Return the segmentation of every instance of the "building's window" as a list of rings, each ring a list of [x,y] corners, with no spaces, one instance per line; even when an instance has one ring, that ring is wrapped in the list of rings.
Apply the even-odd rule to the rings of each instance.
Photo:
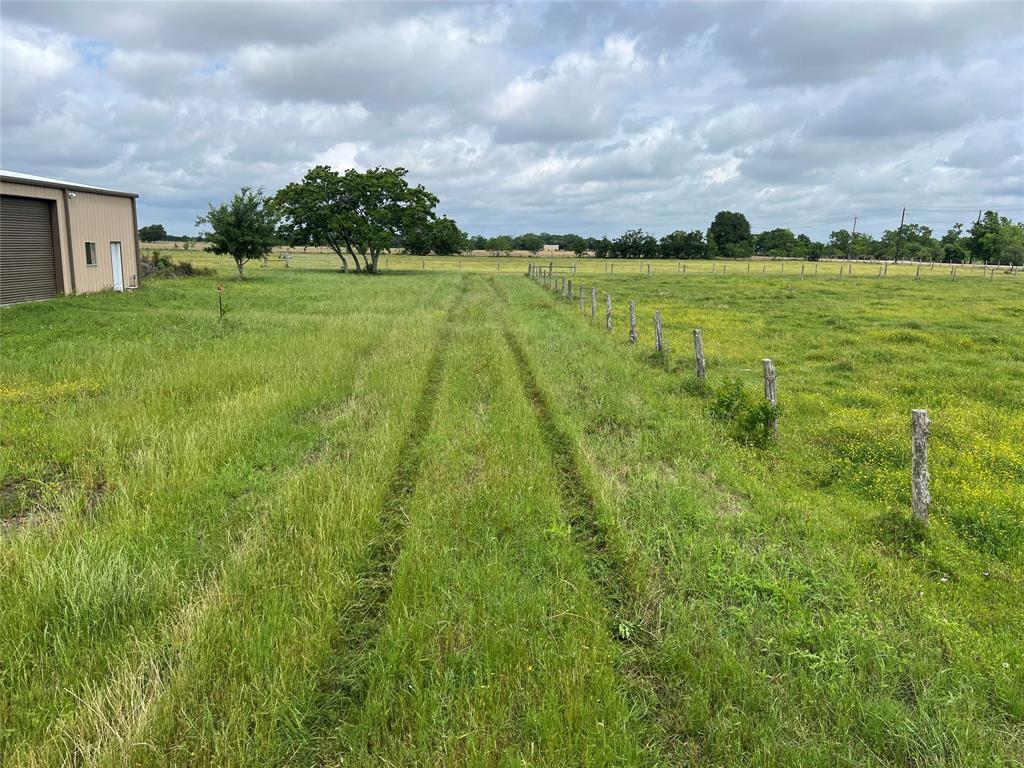
[[[86,266],[97,266],[96,255],[96,246],[94,242],[85,242],[85,250]]]

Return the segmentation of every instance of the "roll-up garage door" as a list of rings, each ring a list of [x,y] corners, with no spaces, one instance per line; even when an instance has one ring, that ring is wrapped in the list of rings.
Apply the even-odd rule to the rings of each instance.
[[[10,196],[0,196],[0,305],[54,297],[58,292],[50,205],[48,201]]]

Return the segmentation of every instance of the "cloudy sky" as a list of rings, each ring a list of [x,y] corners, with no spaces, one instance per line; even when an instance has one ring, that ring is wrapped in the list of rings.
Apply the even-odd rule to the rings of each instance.
[[[273,191],[320,162],[339,168],[401,165],[442,199],[440,208],[471,233],[542,231],[613,235],[640,226],[659,235],[675,229],[706,228],[716,210],[744,211],[756,230],[785,225],[820,238],[860,215],[859,229],[877,232],[898,225],[901,206],[908,206],[908,219],[941,230],[987,206],[1024,219],[1024,3],[719,3],[346,4],[205,2],[2,2],[0,161],[5,168],[139,192],[140,223],[164,223],[171,232],[192,232],[196,215],[245,184]]]

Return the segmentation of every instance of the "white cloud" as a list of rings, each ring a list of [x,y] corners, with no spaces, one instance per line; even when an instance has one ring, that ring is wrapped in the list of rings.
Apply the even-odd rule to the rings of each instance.
[[[878,209],[880,229],[903,204],[972,208],[1021,204],[1024,181],[1024,7],[1017,3],[867,6],[829,3],[723,4],[557,4],[489,5],[242,3],[27,3],[3,2],[0,132],[5,167],[139,191],[142,223],[160,221],[174,231],[188,231],[207,201],[222,200],[243,185],[275,190],[320,161],[339,168],[399,165],[441,197],[441,209],[473,232],[541,230],[610,234],[641,225],[658,232],[704,226],[719,209],[742,210],[756,227],[790,226],[825,235],[831,226],[812,223]]]

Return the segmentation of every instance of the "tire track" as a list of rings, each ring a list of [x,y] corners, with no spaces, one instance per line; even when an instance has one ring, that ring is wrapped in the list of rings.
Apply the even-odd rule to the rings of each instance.
[[[660,641],[659,619],[660,605],[641,599],[621,560],[612,547],[610,530],[601,517],[599,504],[582,470],[574,442],[558,425],[549,401],[521,344],[511,328],[506,311],[508,300],[492,279],[491,283],[502,306],[501,323],[503,336],[515,363],[523,389],[533,409],[541,436],[548,449],[556,475],[559,497],[575,541],[583,553],[588,574],[598,587],[608,612],[607,631],[613,642],[623,649],[622,673],[629,684],[629,694],[639,696],[635,683],[649,692],[644,698],[653,703],[653,712],[659,734],[657,740],[662,753],[670,755],[675,751],[671,745],[679,739],[669,736],[672,729],[667,688],[656,671],[654,660]]]
[[[300,754],[308,749],[315,754],[309,758],[316,760],[323,744],[319,739],[363,708],[369,691],[371,655],[386,621],[386,608],[393,592],[395,567],[401,554],[404,536],[409,520],[409,503],[415,490],[423,455],[423,445],[431,427],[456,317],[468,290],[464,279],[460,284],[460,292],[448,310],[429,363],[427,374],[408,432],[400,448],[394,470],[387,484],[381,507],[379,532],[370,543],[365,565],[357,574],[355,596],[343,607],[336,620],[339,632],[332,642],[332,653],[316,693],[315,718],[305,724],[313,741],[298,749]]]

